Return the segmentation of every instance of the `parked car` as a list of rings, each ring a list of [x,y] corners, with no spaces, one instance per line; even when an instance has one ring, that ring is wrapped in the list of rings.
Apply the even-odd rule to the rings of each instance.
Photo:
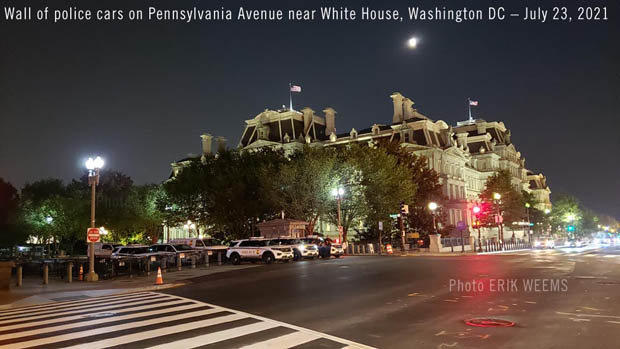
[[[174,239],[167,242],[170,244],[185,244],[195,249],[202,250],[210,251],[214,253],[221,252],[225,253],[228,247],[222,244],[215,239],[211,238],[183,238],[181,239]]]
[[[191,264],[191,260],[192,256],[197,255],[197,251],[190,246],[185,244],[154,244],[149,247],[152,252],[163,252],[175,259],[175,261],[169,261],[175,263],[176,263],[176,258],[180,256],[182,264]]]
[[[115,249],[116,248],[124,245],[120,244],[106,243],[99,242],[98,243],[94,243],[95,257],[110,257]],[[90,249],[87,249],[87,255],[90,256]]]
[[[254,262],[262,260],[266,264],[270,264],[276,261],[280,261],[287,262],[293,258],[293,249],[289,246],[281,246],[267,239],[246,239],[242,240],[233,241],[227,251],[226,257],[234,264],[238,264],[244,260],[248,260]]]
[[[113,259],[119,259],[123,257],[142,257],[151,255],[152,253],[147,246],[137,246],[118,246],[111,252],[110,257]]]
[[[309,244],[314,244],[318,246],[319,256],[323,258],[328,258],[333,255],[335,258],[339,258],[344,255],[344,249],[342,245],[334,243],[330,238],[325,239],[321,237],[313,236],[311,237],[307,237],[299,239]]]
[[[275,243],[284,246],[290,246],[293,250],[293,260],[297,261],[303,258],[309,258],[314,259],[319,257],[318,245],[309,243],[298,238],[284,237],[274,239],[270,239]]]

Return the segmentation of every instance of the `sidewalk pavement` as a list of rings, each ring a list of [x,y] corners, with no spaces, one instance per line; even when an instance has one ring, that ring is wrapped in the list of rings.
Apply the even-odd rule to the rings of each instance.
[[[7,291],[0,291],[0,310],[24,306],[28,306],[54,302],[66,301],[131,292],[152,291],[181,286],[191,283],[190,279],[213,274],[238,270],[257,266],[252,264],[230,265],[203,267],[199,267],[195,269],[185,268],[181,271],[169,271],[162,274],[164,285],[155,285],[157,272],[151,272],[150,276],[121,277],[91,283],[75,280],[71,283],[58,279],[50,279],[48,285],[43,285],[41,277],[24,277],[22,287],[16,287],[14,281],[11,285],[11,289]]]

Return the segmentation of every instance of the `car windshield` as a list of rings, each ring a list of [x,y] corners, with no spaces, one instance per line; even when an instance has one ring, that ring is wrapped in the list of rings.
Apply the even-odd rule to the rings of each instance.
[[[173,245],[175,249],[179,251],[188,250],[192,250],[192,247],[189,246],[184,244],[176,244],[174,245]]]
[[[204,239],[202,240],[205,246],[212,246],[221,245],[221,243],[215,239],[210,238],[208,239]]]

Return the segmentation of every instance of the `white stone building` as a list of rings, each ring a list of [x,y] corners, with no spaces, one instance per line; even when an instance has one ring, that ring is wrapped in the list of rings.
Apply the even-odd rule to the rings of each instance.
[[[502,122],[490,122],[480,119],[458,122],[454,127],[441,120],[434,121],[413,107],[414,102],[395,91],[391,96],[394,108],[391,124],[378,123],[361,130],[352,129],[344,133],[337,133],[335,123],[336,111],[329,107],[323,110],[322,117],[306,106],[301,112],[288,110],[266,110],[245,122],[245,128],[238,146],[239,151],[248,151],[263,147],[279,147],[292,151],[302,148],[305,143],[314,146],[330,146],[352,142],[366,142],[382,138],[397,141],[412,152],[427,158],[429,167],[437,171],[447,200],[444,209],[447,214],[448,224],[456,226],[460,220],[472,228],[472,209],[479,201],[479,195],[484,188],[487,178],[500,169],[507,169],[512,175],[515,189],[532,192],[538,201],[538,208],[542,210],[551,207],[546,179],[542,174],[536,174],[526,169],[524,158],[511,141],[511,133]],[[320,221],[317,228],[320,233],[337,236],[337,227]],[[212,136],[203,135],[203,152],[211,153]],[[481,234],[485,237],[497,237],[497,229],[483,229]],[[523,228],[517,228],[514,235],[518,238],[523,238],[525,234]],[[513,231],[505,228],[504,237],[509,238]],[[172,164],[175,173],[182,162]],[[503,222],[507,226],[515,222]]]
[[[304,143],[319,146],[328,146],[357,141],[368,141],[384,137],[401,142],[409,150],[428,159],[429,166],[439,173],[445,196],[448,198],[445,209],[449,224],[456,225],[461,220],[471,227],[472,223],[472,209],[479,200],[479,194],[484,188],[487,178],[500,169],[506,169],[513,175],[513,183],[516,189],[532,192],[539,202],[539,209],[550,208],[551,204],[549,199],[550,191],[542,174],[534,174],[525,168],[525,160],[512,142],[510,130],[501,122],[489,122],[480,119],[458,122],[456,126],[450,126],[442,120],[434,121],[413,107],[414,102],[397,92],[390,96],[393,101],[394,110],[391,124],[375,124],[368,128],[359,130],[353,129],[345,133],[337,133],[335,125],[336,110],[327,107],[322,117],[309,108],[304,108],[301,112],[286,110],[266,110],[253,118],[245,121],[246,125],[238,147],[244,151],[267,146],[281,147],[292,150],[301,148]],[[318,230],[326,233],[335,233],[336,228],[321,222]],[[484,236],[497,236],[496,229],[483,231]],[[516,231],[517,237],[522,237],[523,231]],[[505,232],[504,237],[510,237],[509,233]]]

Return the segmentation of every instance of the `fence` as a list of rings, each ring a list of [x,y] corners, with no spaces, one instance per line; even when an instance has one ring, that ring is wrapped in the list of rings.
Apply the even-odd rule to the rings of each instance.
[[[487,240],[480,242],[479,240],[475,240],[474,249],[477,252],[489,252],[506,251],[526,249],[532,248],[531,243],[523,240],[509,240],[505,241],[491,240]]]
[[[95,271],[101,280],[110,279],[121,276],[129,277],[138,276],[147,276],[161,268],[163,272],[178,270],[179,272],[185,266],[190,268],[207,267],[214,264],[221,265],[225,263],[225,252],[192,251],[188,253],[145,256],[125,256],[117,258],[95,258]],[[12,273],[16,278],[16,285],[21,286],[23,276],[38,277],[42,279],[43,284],[47,284],[50,277],[71,282],[85,278],[89,268],[88,258],[84,256],[69,258],[58,258],[35,260],[16,260]]]

